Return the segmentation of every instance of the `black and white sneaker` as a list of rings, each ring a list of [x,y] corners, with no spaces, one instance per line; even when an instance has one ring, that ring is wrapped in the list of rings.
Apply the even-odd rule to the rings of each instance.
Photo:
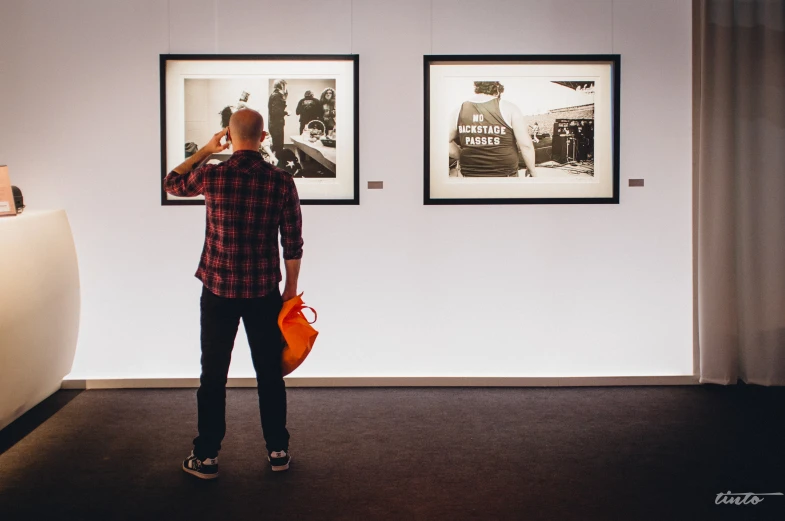
[[[218,457],[199,460],[193,453],[185,460],[183,462],[182,469],[186,472],[202,479],[214,479],[218,477]]]
[[[268,454],[268,461],[270,461],[271,465],[273,471],[283,471],[288,470],[291,460],[291,454],[285,450],[280,451],[273,451]]]

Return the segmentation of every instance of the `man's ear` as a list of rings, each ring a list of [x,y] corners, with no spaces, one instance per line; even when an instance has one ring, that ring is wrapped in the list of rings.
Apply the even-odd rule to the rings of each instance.
[[[263,142],[265,139],[267,135],[268,134],[264,131],[262,131],[260,139],[260,142]]]
[[[231,135],[231,132],[227,127],[226,142],[229,143],[232,141]]]

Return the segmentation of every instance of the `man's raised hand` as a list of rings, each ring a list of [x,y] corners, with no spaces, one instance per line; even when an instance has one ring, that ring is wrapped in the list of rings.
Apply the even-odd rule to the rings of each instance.
[[[231,145],[228,141],[222,144],[221,141],[228,132],[228,126],[215,134],[208,143],[204,147],[205,151],[214,154],[220,152],[227,149]]]

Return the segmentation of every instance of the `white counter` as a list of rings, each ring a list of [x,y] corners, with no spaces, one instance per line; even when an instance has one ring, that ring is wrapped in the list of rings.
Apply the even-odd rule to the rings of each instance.
[[[62,378],[71,371],[76,348],[80,314],[80,287],[76,253],[69,223],[64,210],[39,212],[25,212],[18,216],[0,217],[0,430],[60,388]]]

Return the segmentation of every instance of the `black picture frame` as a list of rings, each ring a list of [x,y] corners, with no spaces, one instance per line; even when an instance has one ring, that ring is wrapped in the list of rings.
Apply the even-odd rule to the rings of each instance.
[[[577,54],[575,55],[425,55],[423,60],[424,84],[424,184],[423,201],[424,205],[515,204],[619,204],[620,173],[619,169],[620,149],[620,101],[621,57],[617,54]],[[436,131],[432,126],[432,69],[441,65],[503,65],[507,64],[524,65],[546,65],[550,64],[567,65],[572,64],[596,64],[609,68],[610,78],[603,80],[608,99],[604,101],[610,113],[606,114],[610,128],[605,141],[610,145],[610,150],[603,148],[604,158],[612,163],[607,171],[603,171],[604,189],[606,193],[599,196],[584,197],[578,196],[561,197],[555,196],[541,197],[473,197],[455,196],[451,197],[435,196],[432,190],[433,163],[442,159],[431,156],[434,148],[431,143],[432,133]],[[594,97],[592,100],[591,143],[594,147]],[[597,151],[592,147],[591,178],[595,175],[593,162]],[[550,139],[557,137],[554,131]],[[553,158],[553,143],[551,153]]]
[[[173,101],[167,99],[167,66],[171,63],[177,61],[206,62],[243,62],[254,61],[271,62],[275,61],[310,62],[347,62],[351,66],[352,104],[353,108],[352,123],[353,135],[350,139],[353,149],[350,156],[353,160],[353,167],[350,172],[351,180],[347,180],[343,183],[351,187],[351,193],[346,197],[335,197],[315,198],[303,193],[298,185],[301,205],[360,205],[359,156],[359,55],[355,54],[312,54],[266,54],[262,55],[242,54],[159,54],[161,142],[161,175],[160,182],[161,202],[162,206],[178,206],[205,205],[204,198],[180,199],[170,199],[163,188],[163,181],[172,166],[167,155],[168,148],[167,141],[167,105]],[[265,127],[267,129],[267,113],[264,111]],[[199,143],[200,147],[205,143]]]

